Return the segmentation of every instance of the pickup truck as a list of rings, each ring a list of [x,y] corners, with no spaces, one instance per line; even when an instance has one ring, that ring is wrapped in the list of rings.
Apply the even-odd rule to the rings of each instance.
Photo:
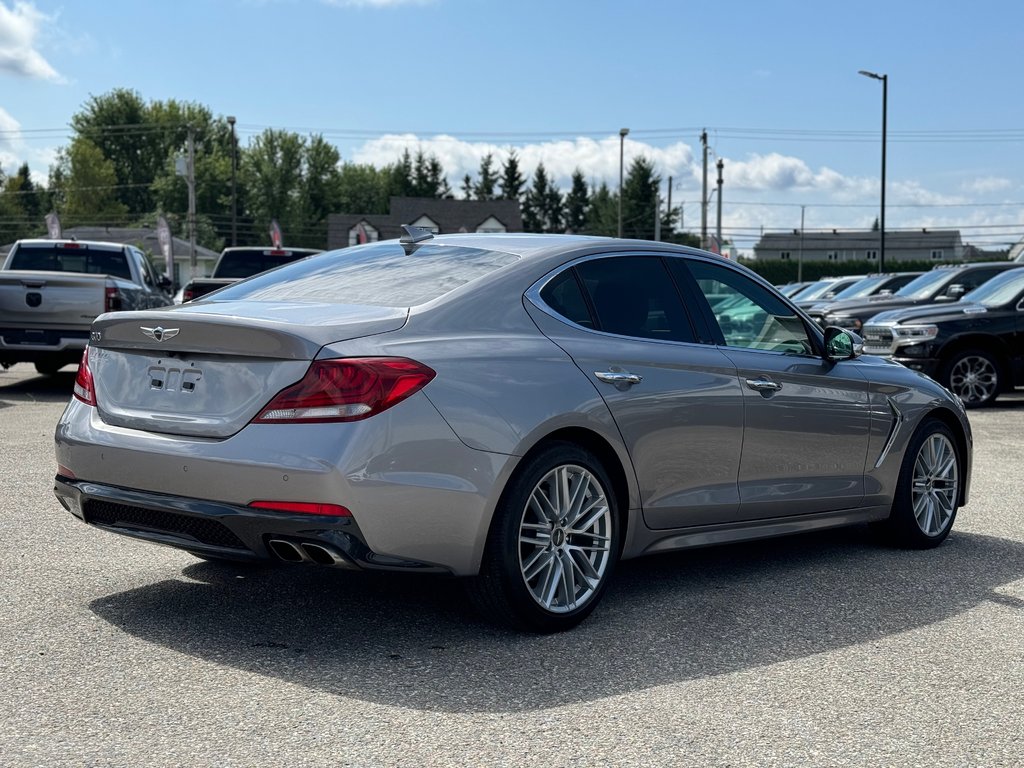
[[[78,362],[89,339],[91,322],[104,312],[162,307],[171,304],[170,280],[157,274],[143,253],[134,246],[107,242],[39,239],[17,241],[0,267],[0,366],[7,368],[18,362],[32,362],[41,374],[54,374],[65,365]]]
[[[322,252],[318,249],[298,248],[230,247],[222,251],[210,278],[195,278],[187,284],[182,291],[182,301],[186,302],[196,299],[240,280],[283,265]]]
[[[959,397],[967,408],[991,405],[1001,393],[1024,384],[1024,263],[1009,262],[1011,268],[981,285],[956,302],[888,311],[875,316],[863,326],[864,354],[887,357],[933,378]]]

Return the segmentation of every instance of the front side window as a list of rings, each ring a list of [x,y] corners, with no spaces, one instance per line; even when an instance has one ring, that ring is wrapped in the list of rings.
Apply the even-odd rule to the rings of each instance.
[[[708,262],[692,261],[687,266],[699,289],[711,304],[713,314],[727,346],[789,353],[810,354],[814,349],[801,318],[775,294],[738,272]]]

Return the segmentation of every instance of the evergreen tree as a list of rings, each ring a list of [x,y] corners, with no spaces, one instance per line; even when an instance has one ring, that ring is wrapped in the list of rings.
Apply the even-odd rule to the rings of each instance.
[[[523,212],[524,230],[531,232],[560,232],[563,228],[563,217],[562,196],[557,187],[549,180],[543,163],[539,163],[534,175],[532,187],[526,192],[523,203]]]
[[[495,188],[499,178],[493,168],[493,155],[488,153],[482,158],[480,166],[478,180],[473,189],[474,195],[477,200],[491,200],[495,198]]]
[[[653,163],[642,155],[633,160],[623,186],[622,199],[623,237],[653,240],[657,210],[658,193],[662,179],[654,171]]]
[[[428,160],[428,181],[434,197],[441,198],[452,198],[452,192],[447,179],[447,176],[440,161],[433,153]]]
[[[462,183],[461,190],[463,194],[463,199],[470,200],[473,195],[474,186],[470,176],[467,172],[464,177]]]
[[[610,236],[614,237],[617,233],[618,209],[618,196],[611,191],[604,181],[598,187],[593,190],[590,196],[590,203],[587,213],[586,225],[584,231],[588,234],[602,236]]]
[[[399,161],[391,167],[391,181],[388,196],[398,196],[405,197],[414,195],[413,190],[414,186],[412,161],[408,149],[405,149]]]
[[[522,198],[522,191],[525,184],[525,180],[519,167],[519,160],[515,150],[511,150],[508,157],[503,165],[500,182],[501,190],[501,199],[518,200]]]
[[[587,185],[582,171],[577,167],[572,176],[572,186],[565,198],[565,224],[568,230],[574,233],[581,233],[586,228],[589,200],[589,195]]]

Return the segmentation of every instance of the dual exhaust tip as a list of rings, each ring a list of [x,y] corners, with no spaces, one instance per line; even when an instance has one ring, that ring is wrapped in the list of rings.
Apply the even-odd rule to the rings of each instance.
[[[269,550],[278,558],[286,562],[297,563],[305,562],[330,567],[335,567],[358,570],[358,566],[344,555],[330,546],[316,542],[296,541],[285,539],[269,539],[268,544]]]

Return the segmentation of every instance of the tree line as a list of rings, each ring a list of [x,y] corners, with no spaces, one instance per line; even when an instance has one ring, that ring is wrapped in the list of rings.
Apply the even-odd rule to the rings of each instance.
[[[619,211],[618,189],[587,179],[583,169],[575,169],[568,191],[562,192],[541,163],[527,179],[514,148],[500,161],[491,154],[483,156],[476,178],[466,173],[456,196],[436,155],[405,150],[392,164],[381,166],[343,161],[337,148],[318,134],[307,135],[269,128],[242,145],[226,117],[214,115],[205,105],[174,100],[147,102],[134,90],[118,89],[90,98],[71,119],[71,142],[59,150],[44,187],[33,180],[25,163],[10,177],[0,176],[0,241],[45,234],[44,215],[56,210],[65,229],[77,225],[150,226],[163,214],[177,236],[187,236],[188,185],[179,168],[191,135],[194,147],[197,242],[216,251],[231,243],[233,231],[238,245],[267,244],[270,221],[277,220],[289,246],[326,247],[327,216],[332,213],[387,214],[390,196],[520,200],[525,231],[617,235]],[[633,160],[624,179],[622,194],[623,236],[654,239],[655,215],[659,215],[661,239],[696,244],[696,237],[674,231],[679,210],[662,211],[657,198],[661,180],[651,161],[641,155]]]

